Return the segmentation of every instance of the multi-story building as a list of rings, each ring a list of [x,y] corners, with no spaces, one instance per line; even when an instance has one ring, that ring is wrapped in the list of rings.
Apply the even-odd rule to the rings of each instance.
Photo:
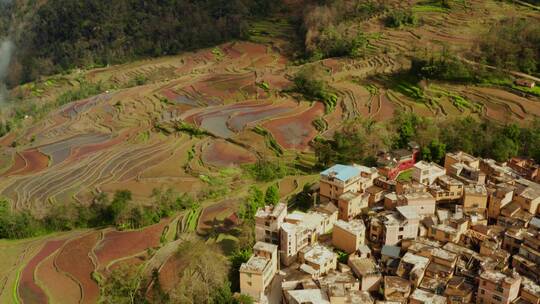
[[[480,212],[484,214],[487,207],[488,197],[488,193],[486,187],[483,185],[469,185],[464,187],[463,200],[463,210],[465,213],[474,212]]]
[[[488,202],[488,217],[492,219],[496,219],[500,216],[501,211],[504,207],[512,202],[513,198],[514,191],[512,187],[507,186],[505,187],[497,187],[494,191],[490,191]]]
[[[533,215],[540,214],[540,208],[539,210],[540,200],[540,184],[535,183],[524,179],[520,179],[515,181],[515,190],[513,198],[513,201],[518,203],[522,209],[528,212]]]
[[[241,293],[252,296],[258,302],[264,295],[266,289],[271,283],[279,268],[278,247],[273,244],[261,242],[257,242],[253,248],[253,254],[249,260],[241,265],[240,270],[240,285]]]
[[[414,239],[418,234],[419,222],[419,218],[415,207],[407,206],[397,207],[397,212],[385,212],[376,217],[373,217],[371,221],[369,237],[372,242],[376,242],[382,245],[395,245],[406,239]]]
[[[411,295],[409,299],[409,304],[446,304],[447,302],[445,297],[417,288],[414,291]]]
[[[527,230],[520,228],[511,227],[505,231],[502,246],[503,250],[504,249],[513,255],[518,253],[521,246],[523,242],[524,237],[528,234]]]
[[[439,241],[446,242],[451,242],[458,243],[462,234],[467,230],[468,226],[468,221],[465,219],[451,219],[447,221],[448,222],[432,225],[430,226],[428,235],[432,238]]]
[[[284,221],[287,214],[287,208],[286,204],[280,203],[274,206],[273,205],[267,206],[258,210],[255,215],[255,230],[256,240],[259,241],[275,244],[279,246],[280,236],[279,234],[281,225]]]
[[[332,242],[333,246],[344,251],[345,252],[350,254],[355,252],[359,249],[361,245],[365,244],[365,232],[366,228],[362,220],[354,220],[347,222],[340,220],[338,220],[334,225],[332,233]]]
[[[374,260],[370,258],[362,258],[354,256],[350,256],[348,260],[348,265],[352,270],[356,276],[360,279],[360,287],[362,291],[378,291],[383,279],[383,276]]]
[[[502,164],[492,159],[482,159],[480,163],[480,168],[483,173],[486,174],[487,180],[490,183],[495,184],[510,183],[518,177],[517,173],[509,167],[507,167],[504,163]]]
[[[528,277],[534,280],[540,280],[540,233],[537,231],[524,236],[523,242],[519,250],[518,254],[512,257],[512,265],[519,273]]]
[[[455,276],[448,281],[444,294],[448,300],[448,304],[463,304],[472,303],[473,295],[475,290],[474,286],[467,281],[465,277]]]
[[[452,166],[456,164],[462,164],[467,166],[473,169],[479,169],[480,167],[480,160],[477,158],[473,156],[462,151],[458,151],[460,152],[452,153],[448,153],[445,155],[445,159],[444,166],[447,171],[451,171]]]
[[[398,196],[397,206],[406,206],[411,207],[415,209],[417,215],[421,218],[434,215],[436,206],[436,201],[432,194],[427,192],[421,192],[417,193],[410,193]]]
[[[296,259],[299,251],[308,246],[316,242],[317,235],[314,231],[305,225],[288,223],[284,223],[281,225],[280,242],[280,257],[283,264],[287,266],[294,262]]]
[[[540,304],[540,285],[529,279],[525,277],[523,278],[522,279],[522,287],[520,293],[520,299],[526,303],[529,304]]]
[[[342,220],[347,221],[351,220],[361,214],[363,210],[369,206],[369,193],[359,193],[347,192],[339,196],[338,201],[338,208],[339,212],[338,217]]]
[[[520,275],[516,273],[505,273],[493,270],[488,270],[481,273],[479,277],[479,285],[476,300],[476,304],[509,304],[518,297],[522,279]]]
[[[467,184],[485,184],[486,178],[486,174],[480,170],[480,160],[466,153],[460,151],[456,153],[447,153],[445,157],[445,162],[444,166],[446,170],[447,174]]]
[[[513,158],[506,164],[520,175],[530,180],[535,181],[540,181],[540,165],[536,164],[533,160],[529,159]]]
[[[464,186],[462,182],[458,180],[447,175],[443,175],[437,179],[435,183],[429,187],[429,191],[433,196],[437,202],[444,201],[456,201],[462,198],[463,194],[463,190]]]
[[[384,299],[387,301],[391,301],[400,303],[404,304],[408,302],[408,298],[411,292],[411,285],[409,281],[400,277],[396,276],[384,276]]]
[[[317,278],[322,275],[326,274],[331,270],[335,270],[337,267],[337,255],[331,250],[319,244],[316,244],[312,246],[306,247],[299,251],[299,261],[301,264],[300,269],[313,276]]]
[[[401,277],[405,279],[409,280],[414,287],[418,287],[424,276],[429,263],[430,259],[422,256],[416,255],[408,251],[402,258],[397,269],[396,274]]]
[[[373,181],[378,177],[378,173],[376,169],[357,165],[342,165],[338,164],[320,173],[320,186],[319,188],[321,199],[327,199],[337,203],[341,195],[348,192],[355,193],[362,193],[369,187],[373,185]]]
[[[446,173],[446,169],[433,162],[429,163],[425,161],[420,161],[414,165],[413,169],[412,177],[414,181],[427,185],[431,185],[440,177],[444,176]]]

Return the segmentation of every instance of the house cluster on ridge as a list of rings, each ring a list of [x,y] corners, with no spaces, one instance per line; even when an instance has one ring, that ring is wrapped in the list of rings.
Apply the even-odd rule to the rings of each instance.
[[[383,163],[377,168],[354,165],[335,165],[320,173],[317,204],[307,212],[291,210],[283,203],[257,210],[255,232],[257,242],[253,249],[254,254],[240,269],[241,292],[250,295],[259,303],[273,303],[278,293],[281,303],[363,303],[370,304],[417,303],[540,304],[540,201],[539,166],[528,160],[512,159],[506,163],[478,158],[463,152],[447,153],[443,165],[416,160],[415,149],[411,148],[411,155],[400,154],[403,158],[393,157],[394,162]],[[409,170],[410,180],[395,178],[405,170]]]

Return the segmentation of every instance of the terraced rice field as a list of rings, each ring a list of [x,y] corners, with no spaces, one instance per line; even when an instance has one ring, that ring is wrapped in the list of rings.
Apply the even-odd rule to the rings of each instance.
[[[0,195],[8,198],[16,209],[31,208],[47,209],[59,202],[76,200],[85,201],[98,189],[109,193],[121,189],[131,190],[138,200],[145,201],[154,187],[171,187],[186,191],[198,191],[206,186],[192,174],[210,172],[215,167],[235,166],[252,162],[261,155],[275,155],[267,137],[250,131],[258,126],[268,131],[282,150],[295,152],[311,152],[310,143],[318,134],[329,139],[341,126],[343,121],[359,117],[382,121],[390,120],[397,111],[413,111],[423,116],[476,115],[500,121],[528,121],[540,115],[537,98],[524,98],[500,89],[467,87],[441,84],[445,91],[458,95],[480,106],[478,111],[459,108],[450,97],[439,97],[434,105],[411,99],[380,79],[409,68],[411,64],[404,54],[414,53],[416,44],[439,50],[443,42],[459,49],[469,46],[477,28],[482,26],[482,18],[492,18],[484,10],[517,12],[513,5],[473,0],[462,6],[461,1],[456,9],[434,12],[421,3],[414,7],[422,21],[419,27],[391,29],[384,26],[384,14],[356,26],[369,38],[369,51],[363,59],[333,58],[313,63],[327,70],[326,81],[339,97],[337,108],[332,113],[325,113],[322,104],[295,100],[286,90],[292,86],[292,77],[298,70],[280,50],[281,41],[275,45],[240,42],[228,43],[212,48],[170,57],[141,61],[83,72],[88,82],[103,82],[120,88],[67,104],[18,134],[11,133],[0,139],[0,145],[6,147],[16,140],[19,147],[6,149],[3,162]],[[156,127],[156,122],[169,123],[182,120],[212,134],[213,139],[195,137],[188,134],[180,135],[174,130],[165,132]],[[133,80],[142,76],[149,80],[143,85],[132,87]],[[76,83],[77,78],[68,75],[60,84]],[[313,123],[314,119],[324,124],[324,130],[317,130]],[[42,103],[55,96],[44,95]],[[265,89],[259,86],[263,82],[269,86]],[[54,89],[62,92],[63,86]]]
[[[94,252],[100,269],[104,269],[108,267],[110,263],[120,258],[132,256],[139,254],[147,249],[159,246],[160,242],[160,238],[164,229],[168,222],[168,220],[164,220],[161,222],[141,230],[121,232],[122,231],[109,231],[104,233],[103,239],[98,243],[94,249]]]
[[[312,121],[324,114],[324,105],[321,103],[315,103],[311,108],[297,115],[275,119],[263,124],[264,127],[270,131],[278,143],[283,147],[287,149],[292,149],[302,151],[308,150],[310,141],[319,133],[312,124]]]
[[[207,145],[204,149],[202,153],[202,159],[205,164],[212,165],[218,167],[225,167],[249,163],[254,163],[256,160],[256,156],[244,148],[226,141],[222,140],[215,140]]]
[[[206,234],[212,229],[224,229],[231,223],[226,223],[226,218],[233,214],[235,209],[236,201],[234,200],[225,200],[217,204],[213,205],[204,209],[199,219],[197,227],[197,231],[202,234]]]
[[[81,289],[79,284],[66,274],[59,271],[54,262],[57,255],[53,254],[45,258],[37,267],[35,273],[35,280],[38,286],[40,286],[47,296],[49,303],[78,303],[82,298]],[[61,289],[57,288],[62,285]]]
[[[96,244],[100,237],[100,233],[96,231],[87,234],[83,236],[69,241],[58,254],[54,262],[59,271],[66,274],[66,275],[79,284],[82,296],[81,303],[96,303],[99,297],[99,289],[97,284],[92,278],[92,273],[95,269],[94,261],[91,258],[91,253],[92,249]],[[58,285],[50,286],[50,288],[58,290],[52,292],[55,293],[64,292],[64,286]]]
[[[18,287],[18,294],[24,303],[47,303],[47,297],[45,293],[34,281],[34,274],[37,266],[44,259],[62,246],[65,242],[65,240],[55,240],[51,241],[47,241],[42,248],[26,265],[22,272]]]
[[[437,12],[423,3],[413,7],[422,22],[418,27],[391,29],[384,26],[384,13],[357,27],[369,37],[370,50],[363,59],[333,58],[311,63],[323,67],[328,73],[324,78],[338,97],[337,108],[327,114],[321,102],[310,103],[287,91],[292,85],[291,79],[298,70],[280,51],[279,44],[269,45],[244,42],[227,43],[212,49],[98,69],[75,75],[91,82],[101,81],[118,88],[86,99],[72,102],[49,114],[34,124],[0,138],[0,196],[8,198],[15,209],[43,212],[59,203],[77,201],[88,204],[97,189],[111,194],[118,190],[130,190],[136,202],[149,203],[154,189],[172,188],[179,193],[201,194],[211,186],[198,175],[212,176],[243,164],[255,162],[259,157],[276,155],[276,148],[284,160],[309,168],[316,162],[310,143],[318,134],[329,139],[347,119],[367,118],[379,121],[389,121],[396,112],[407,111],[430,117],[448,117],[460,115],[487,118],[501,122],[525,122],[540,117],[540,98],[524,97],[509,89],[438,83],[409,84],[423,90],[425,98],[413,98],[396,85],[395,74],[411,67],[406,55],[416,53],[418,44],[435,53],[445,44],[457,49],[469,47],[482,26],[495,20],[487,11],[500,12],[496,17],[516,14],[518,9],[505,2],[470,0],[465,7]],[[111,229],[67,233],[59,237],[46,237],[16,242],[0,241],[0,303],[96,303],[99,298],[99,287],[92,277],[109,275],[111,270],[122,265],[142,265],[147,276],[157,268],[164,291],[174,288],[185,264],[173,254],[180,240],[175,240],[178,232],[195,231],[204,236],[214,228],[222,229],[228,218],[235,219],[234,213],[248,183],[243,179],[242,170],[234,170],[225,179],[236,191],[227,197],[202,202],[203,208],[137,231],[118,231]],[[318,177],[305,175],[288,177],[279,182],[280,197],[288,198]],[[209,132],[210,137],[160,127],[174,125],[175,121],[182,121]],[[68,75],[60,91],[70,89],[76,78]],[[141,75],[149,80],[145,85],[132,87],[133,80]],[[41,96],[40,103],[52,102],[56,92]],[[224,242],[225,237],[221,236],[213,241]],[[263,82],[269,85],[266,89],[259,86]]]
[[[160,247],[159,240],[164,227],[168,224],[168,219],[158,224],[138,231],[131,231],[119,232],[108,229],[91,231],[76,231],[64,233],[60,236],[44,237],[21,241],[10,241],[0,240],[0,303],[98,303],[100,295],[98,283],[94,279],[93,272],[98,271],[104,278],[108,275],[109,271],[121,265],[141,265],[151,260],[147,249]],[[162,261],[154,261],[155,268],[160,268],[170,255],[174,254],[174,240],[171,240],[172,247],[168,245],[167,253]]]

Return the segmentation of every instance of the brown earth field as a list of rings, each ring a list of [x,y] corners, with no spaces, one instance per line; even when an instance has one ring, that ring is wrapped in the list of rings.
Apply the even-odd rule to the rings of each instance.
[[[38,285],[41,286],[47,295],[50,303],[78,303],[81,299],[81,286],[71,278],[58,270],[55,265],[54,262],[56,255],[54,254],[49,256],[40,263],[35,272],[35,279]]]
[[[95,269],[95,266],[89,255],[101,235],[99,231],[94,232],[91,232],[78,238],[70,240],[62,249],[58,254],[55,260],[55,264],[60,271],[68,275],[79,284],[82,292],[82,299],[81,303],[88,303],[86,304],[96,303],[100,294],[98,285],[92,278],[92,273]],[[56,285],[49,288],[57,289],[52,293],[61,293],[65,287],[60,285]]]
[[[226,200],[212,206],[208,207],[203,210],[198,223],[197,228],[199,233],[205,234],[209,232],[212,228],[226,228],[230,223],[225,222],[227,217],[234,213],[235,209],[235,200]]]
[[[215,140],[205,147],[202,153],[202,159],[204,163],[215,166],[220,167],[224,167],[249,163],[253,163],[256,161],[256,157],[246,149],[239,146],[223,140]]]
[[[262,125],[269,130],[275,138],[278,144],[287,149],[303,151],[309,149],[309,143],[318,133],[312,123],[316,118],[322,116],[324,112],[324,105],[321,103],[315,103],[311,108],[298,115],[272,120]]]
[[[18,288],[18,293],[24,304],[43,303],[48,303],[47,296],[40,286],[37,285],[34,280],[34,275],[36,268],[41,262],[64,244],[66,240],[54,240],[50,241],[47,241],[39,252],[27,264],[22,272]]]
[[[117,259],[138,254],[149,248],[157,247],[160,243],[160,238],[165,227],[168,223],[170,219],[165,219],[159,223],[140,230],[123,232],[121,231],[111,231],[105,232],[103,238],[94,249],[100,269],[107,267],[109,263]]]

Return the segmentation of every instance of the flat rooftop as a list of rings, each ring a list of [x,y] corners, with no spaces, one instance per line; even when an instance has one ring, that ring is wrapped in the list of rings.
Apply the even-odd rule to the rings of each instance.
[[[339,196],[339,199],[345,201],[350,201],[356,198],[362,194],[358,193],[354,193],[350,191],[349,191],[345,193],[344,193]]]
[[[253,248],[255,250],[273,253],[273,252],[277,251],[278,246],[273,244],[268,243],[259,241],[259,242],[256,243]]]
[[[466,162],[470,162],[477,161],[478,159],[471,155],[462,151],[458,151],[460,152],[452,153],[447,153],[447,155],[459,160],[460,161]]]
[[[287,205],[283,203],[278,203],[278,204],[274,206],[272,205],[263,207],[265,208],[258,209],[255,216],[260,218],[273,217],[275,218],[279,216],[282,212],[286,211],[287,207]]]
[[[527,292],[536,296],[536,297],[540,297],[540,285],[539,285],[533,281],[525,277],[523,277],[522,284],[522,289]]]
[[[345,165],[337,164],[321,172],[321,175],[328,178],[328,177],[332,177],[341,181],[345,182],[351,179],[352,178],[359,176],[361,172],[361,168],[356,166]]]
[[[462,185],[464,184],[460,181],[452,177],[447,175],[443,175],[438,178],[441,182],[447,185],[456,186]]]
[[[261,273],[263,272],[266,267],[270,262],[270,260],[262,257],[253,255],[247,262],[242,264],[240,268],[240,272]]]
[[[361,220],[353,220],[348,222],[341,220],[339,220],[335,222],[334,226],[342,229],[355,235],[357,235],[361,234],[365,232],[366,228],[363,221]]]
[[[428,192],[417,192],[413,193],[407,193],[402,196],[408,200],[412,200],[423,199],[423,200],[428,199],[433,199],[434,201],[434,198],[432,194]]]
[[[319,279],[321,286],[331,285],[338,284],[344,284],[355,283],[359,282],[350,271],[348,272],[342,272],[334,270],[331,270],[328,274]]]
[[[349,261],[351,267],[363,276],[374,274],[378,274],[380,273],[376,264],[371,258],[361,258],[357,257],[355,258],[350,258]]]
[[[411,264],[416,266],[413,268],[425,268],[428,264],[430,260],[428,258],[421,256],[413,254],[413,253],[408,252],[402,257],[401,261],[405,263]]]
[[[465,194],[482,195],[487,196],[487,190],[485,186],[483,185],[467,185],[469,186],[465,186],[464,190]]]
[[[446,297],[440,296],[433,293],[422,290],[417,288],[417,290],[416,288],[412,294],[411,293],[410,299],[414,299],[423,303],[438,304],[444,304],[448,303]]]
[[[331,304],[326,293],[319,289],[304,289],[302,290],[290,290],[286,291],[289,295],[291,297],[298,303],[310,303]]]
[[[336,254],[331,250],[328,248],[318,244],[314,245],[314,246],[303,249],[304,253],[304,258],[305,260],[314,264],[320,265],[325,264],[337,257],[336,256]]]
[[[514,276],[509,276],[501,272],[493,270],[488,270],[481,273],[480,276],[483,279],[488,280],[497,284],[500,284],[504,282],[510,284],[514,283],[514,282],[520,278],[521,277],[517,274]]]
[[[418,220],[419,218],[418,211],[417,213],[417,208],[414,206],[398,206],[400,207],[396,207],[396,208],[401,215],[408,220]]]
[[[457,254],[453,253],[454,252],[449,251],[439,248],[433,248],[432,251],[431,250],[433,256],[444,260],[451,261],[455,260],[457,258]]]
[[[467,255],[472,256],[477,255],[477,252],[466,247],[450,242],[447,242],[443,247],[443,249],[453,252],[457,254],[463,255]]]
[[[446,224],[440,224],[432,226],[435,229],[448,233],[453,234],[457,233],[457,230],[454,228]]]
[[[397,276],[385,276],[384,281],[384,285],[385,289],[388,289],[394,292],[396,291],[402,293],[406,293],[410,292],[411,287],[411,283],[407,280]]]

